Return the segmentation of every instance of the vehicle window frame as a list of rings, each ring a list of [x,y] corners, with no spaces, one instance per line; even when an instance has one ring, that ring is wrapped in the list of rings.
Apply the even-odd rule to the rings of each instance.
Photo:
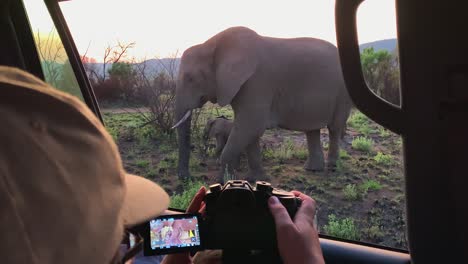
[[[57,31],[59,37],[63,45],[79,87],[85,103],[103,124],[103,119],[100,112],[98,103],[95,96],[90,82],[86,75],[83,64],[81,63],[80,56],[64,18],[63,14],[58,4],[59,0],[42,0],[46,5],[48,12]],[[31,25],[31,24],[26,16],[29,26],[28,26],[31,39],[33,35]],[[24,13],[27,16],[28,12],[24,6],[23,0],[22,2]],[[44,74],[41,67],[41,79],[44,80]],[[37,58],[40,58],[35,48]],[[31,43],[35,43],[33,39]]]
[[[83,66],[81,62],[79,53],[74,42],[65,19],[59,5],[60,0],[42,0],[45,2],[58,33],[63,43],[79,85],[86,103],[91,109],[100,119],[104,124],[97,100]],[[355,240],[349,240],[318,233],[319,237],[324,239],[360,245],[372,248],[382,249],[395,252],[409,254],[409,251],[401,248],[396,248]],[[184,211],[179,208],[167,208],[170,210],[182,212]]]

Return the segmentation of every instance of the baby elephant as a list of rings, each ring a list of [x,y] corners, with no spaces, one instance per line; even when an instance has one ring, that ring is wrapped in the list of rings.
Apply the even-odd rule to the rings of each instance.
[[[205,127],[203,137],[206,143],[210,138],[216,138],[216,148],[215,153],[218,158],[221,154],[223,149],[228,139],[230,133],[233,126],[233,121],[228,119],[223,116],[208,121]]]

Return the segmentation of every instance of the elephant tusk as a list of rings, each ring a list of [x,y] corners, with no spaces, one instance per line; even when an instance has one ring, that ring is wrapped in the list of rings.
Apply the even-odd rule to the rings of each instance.
[[[185,114],[175,125],[170,128],[173,129],[174,129],[181,125],[183,123],[191,116],[192,112],[191,110],[188,110]]]

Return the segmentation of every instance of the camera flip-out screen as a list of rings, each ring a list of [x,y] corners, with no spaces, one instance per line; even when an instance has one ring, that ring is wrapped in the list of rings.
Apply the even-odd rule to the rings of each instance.
[[[146,236],[145,243],[145,255],[157,255],[180,252],[192,251],[196,251],[201,249],[202,244],[200,232],[200,222],[198,216],[194,214],[177,214],[175,215],[164,215],[151,220],[148,223],[148,229],[149,236]]]

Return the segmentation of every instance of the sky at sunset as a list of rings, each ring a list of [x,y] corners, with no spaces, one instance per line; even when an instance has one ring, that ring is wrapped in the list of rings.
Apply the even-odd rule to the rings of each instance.
[[[105,47],[109,44],[113,45],[118,40],[125,42],[136,42],[136,46],[129,55],[139,58],[167,57],[178,51],[179,55],[190,46],[203,42],[220,31],[232,26],[247,26],[262,35],[277,37],[317,37],[336,43],[334,16],[334,0],[238,0],[234,1],[214,0],[168,0],[164,1],[150,0],[72,0],[60,4],[79,51],[83,53],[88,50],[87,55],[101,61]],[[363,3],[358,12],[359,43],[396,37],[395,3],[391,0],[368,0]],[[44,4],[39,0],[24,0],[33,31],[50,32],[53,23],[44,14]]]

